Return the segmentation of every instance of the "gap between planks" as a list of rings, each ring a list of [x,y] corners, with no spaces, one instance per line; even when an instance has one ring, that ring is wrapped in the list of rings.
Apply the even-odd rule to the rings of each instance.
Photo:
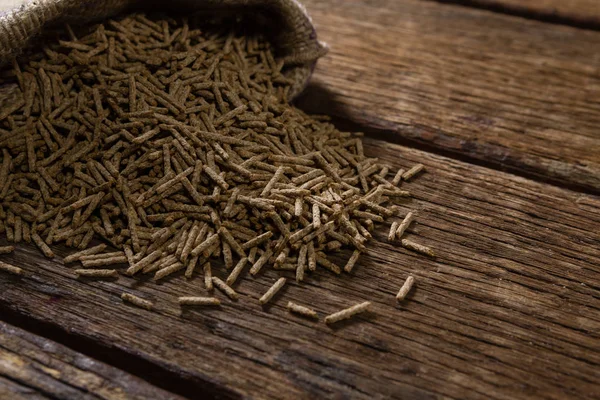
[[[166,392],[139,378],[126,373],[120,369],[112,367],[48,339],[21,329],[5,322],[0,322],[0,384],[0,398],[7,399],[59,398],[82,399],[102,398],[108,400],[134,399],[141,400],[151,399],[184,400],[180,396]]]
[[[149,361],[141,357],[137,357],[125,351],[119,346],[108,346],[89,337],[75,334],[61,326],[34,318],[26,313],[16,312],[0,302],[0,335],[3,329],[12,326],[21,331],[23,335],[28,336],[34,335],[43,340],[48,340],[66,348],[66,353],[73,352],[119,370],[134,377],[144,380],[159,388],[156,394],[162,394],[162,399],[168,393],[172,394],[173,398],[193,398],[201,392],[209,398],[216,398],[236,400],[240,398],[237,394],[222,387],[216,385],[209,379],[199,381],[192,378],[188,378],[174,372],[170,369]],[[4,385],[8,388],[18,389],[22,383],[17,382],[13,385]],[[58,299],[59,294],[55,293]]]

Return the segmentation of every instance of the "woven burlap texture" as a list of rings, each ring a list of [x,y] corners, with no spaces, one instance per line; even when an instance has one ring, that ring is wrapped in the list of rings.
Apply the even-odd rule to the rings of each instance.
[[[179,0],[159,1],[137,0],[31,0],[23,5],[0,16],[0,62],[5,63],[14,56],[48,25],[73,22],[81,24],[90,21],[96,21],[116,14],[130,8],[142,9],[146,6],[155,9],[163,4],[170,9],[200,11],[220,10],[219,12],[230,9],[238,12],[246,10],[262,10],[271,18],[276,18],[272,25],[280,27],[270,32],[273,43],[289,68],[286,74],[296,82],[291,89],[293,96],[301,92],[309,79],[316,60],[326,52],[326,46],[317,40],[315,29],[304,7],[295,0]]]

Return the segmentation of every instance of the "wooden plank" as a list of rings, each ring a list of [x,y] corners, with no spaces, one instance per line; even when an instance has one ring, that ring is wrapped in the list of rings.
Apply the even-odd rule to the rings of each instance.
[[[402,210],[418,209],[418,223],[410,228],[407,237],[435,249],[438,258],[429,259],[385,242],[388,226],[379,227],[370,255],[362,257],[353,274],[337,277],[319,269],[299,286],[292,279],[270,306],[262,310],[257,301],[278,276],[272,270],[253,278],[246,274],[236,287],[241,299],[233,303],[216,291],[223,304],[219,309],[180,309],[175,300],[180,295],[206,295],[200,275],[188,282],[180,274],[160,284],[123,277],[116,282],[74,280],[71,268],[43,259],[34,248],[23,246],[14,254],[1,257],[26,269],[24,278],[0,274],[0,310],[17,312],[25,318],[59,328],[73,336],[92,339],[109,351],[143,359],[187,378],[191,383],[228,397],[293,398],[386,398],[429,399],[442,397],[478,399],[592,398],[600,396],[600,231],[600,198],[549,186],[485,168],[368,138],[364,143],[369,154],[377,154],[396,168],[424,162],[428,172],[404,186],[415,195]],[[374,303],[373,312],[330,329],[321,322],[324,315],[367,299]],[[290,301],[312,306],[322,315],[319,323],[289,315],[284,306]],[[123,303],[119,297],[123,289],[156,302],[156,311],[151,312]],[[414,274],[418,283],[406,301],[398,306],[394,296],[408,274]],[[218,276],[225,277],[222,267],[213,268]]]
[[[0,322],[0,399],[44,399],[48,398],[73,399],[113,399],[117,400],[128,399],[183,399],[178,396],[160,389],[139,378],[79,353],[55,342],[28,332],[4,322]]]
[[[379,128],[402,141],[466,158],[528,176],[600,193],[600,75],[596,72],[600,55],[600,33],[523,19],[476,9],[419,0],[325,1],[307,0],[306,6],[316,24],[319,37],[330,45],[330,53],[319,61],[310,86],[298,104],[309,111],[339,116],[370,128]]]
[[[570,21],[574,24],[598,24],[600,21],[600,3],[595,0],[530,0],[526,1],[518,0],[457,0],[459,3],[463,2],[469,5],[479,5],[496,9],[504,9],[507,11],[521,13],[525,15],[537,16],[543,18],[548,18],[556,20],[558,18],[566,22]]]
[[[17,400],[35,400],[50,399],[50,398],[29,387],[20,384],[2,377],[0,377],[0,398],[3,398]]]

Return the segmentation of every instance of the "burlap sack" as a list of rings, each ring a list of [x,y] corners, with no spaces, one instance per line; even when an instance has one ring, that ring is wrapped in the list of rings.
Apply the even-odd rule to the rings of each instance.
[[[292,96],[299,94],[303,89],[310,76],[316,60],[326,52],[326,46],[318,41],[314,27],[303,6],[297,0],[161,0],[152,1],[144,0],[29,0],[23,5],[0,16],[0,62],[5,63],[15,55],[31,40],[49,25],[68,22],[84,23],[108,17],[131,8],[167,8],[172,10],[209,11],[214,10],[221,13],[229,10],[233,12],[258,11],[265,16],[269,23],[268,32],[277,49],[278,55],[283,57],[288,68],[286,74],[296,82],[291,89]]]

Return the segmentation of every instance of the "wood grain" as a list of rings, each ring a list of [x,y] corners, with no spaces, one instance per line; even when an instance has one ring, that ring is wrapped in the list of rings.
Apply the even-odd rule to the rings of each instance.
[[[17,400],[35,400],[50,399],[50,397],[46,396],[31,388],[10,380],[0,376],[0,398],[12,399]]]
[[[179,274],[161,285],[122,277],[116,282],[76,280],[70,268],[43,259],[33,247],[21,246],[15,254],[2,257],[26,269],[24,278],[0,275],[0,309],[15,312],[30,320],[57,327],[75,338],[85,338],[129,358],[138,357],[184,377],[200,388],[231,398],[384,398],[431,399],[440,397],[470,399],[597,398],[600,394],[600,231],[600,198],[549,186],[485,168],[372,139],[365,140],[367,152],[377,154],[396,168],[423,162],[428,171],[404,186],[415,195],[402,210],[418,209],[417,223],[410,227],[406,237],[435,249],[438,258],[429,259],[385,242],[388,226],[380,226],[369,255],[362,257],[352,274],[338,277],[320,269],[299,286],[291,279],[268,307],[262,310],[257,299],[271,286],[277,275],[270,271],[255,278],[244,275],[236,289],[241,295],[236,303],[215,292],[224,304],[218,309],[181,309],[175,302],[180,295],[206,295],[201,275],[188,282]],[[324,315],[365,300],[373,301],[373,311],[330,329],[321,322]],[[289,315],[284,306],[290,301],[314,307],[322,318],[320,323]],[[156,302],[156,311],[151,312],[123,303],[119,297],[123,289]],[[409,273],[416,277],[416,288],[400,306],[393,297]],[[227,276],[223,269],[214,267],[218,277]]]
[[[554,19],[558,18],[566,22],[570,21],[574,24],[593,24],[597,25],[600,21],[600,3],[595,0],[529,0],[525,1],[519,0],[467,0],[463,2],[470,5],[480,5],[497,9],[504,9],[510,12],[515,12],[537,17]],[[457,0],[458,4],[464,1]]]
[[[3,322],[0,322],[0,398],[7,399],[99,399],[166,399],[177,400],[182,398],[171,393],[166,392],[138,378],[74,351],[66,347]]]
[[[330,45],[330,53],[319,61],[310,85],[298,104],[309,111],[335,115],[371,128],[392,132],[399,141],[515,172],[522,175],[600,193],[600,76],[597,69],[600,56],[600,32],[586,31],[570,27],[543,23],[466,7],[415,0],[308,1],[304,2],[317,27],[319,37]]]

